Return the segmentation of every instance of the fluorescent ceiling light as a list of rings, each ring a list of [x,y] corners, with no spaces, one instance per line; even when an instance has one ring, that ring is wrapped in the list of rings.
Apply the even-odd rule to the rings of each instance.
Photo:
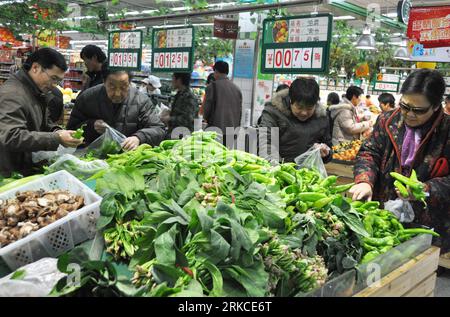
[[[337,20],[354,20],[355,18],[355,17],[347,15],[348,16],[341,16],[335,17],[332,19]]]
[[[71,44],[86,43],[105,43],[105,44],[109,41],[105,40],[71,40],[70,42]]]
[[[63,31],[60,33],[64,34],[68,34],[79,33],[79,31],[75,30],[70,30],[66,31]]]
[[[139,26],[134,29],[144,29],[147,27],[143,26]]]
[[[396,18],[398,16],[397,13],[398,12],[389,12],[391,13],[383,14],[383,16],[391,18]]]
[[[138,11],[129,11],[131,12],[126,12],[125,15],[138,15],[142,13]]]

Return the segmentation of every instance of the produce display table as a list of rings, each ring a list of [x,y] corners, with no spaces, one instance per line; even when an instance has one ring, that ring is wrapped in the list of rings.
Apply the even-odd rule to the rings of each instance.
[[[325,164],[325,167],[329,175],[334,175],[339,176],[338,183],[339,185],[344,184],[348,184],[353,182],[353,170],[354,162],[347,162],[335,160],[333,160],[329,163]]]
[[[354,297],[433,297],[436,281],[436,271],[438,267],[440,249],[433,246],[390,273],[381,279],[380,283],[369,287],[354,295]]]
[[[441,256],[439,260],[439,266],[449,269],[450,269],[450,252],[447,253],[442,255]]]

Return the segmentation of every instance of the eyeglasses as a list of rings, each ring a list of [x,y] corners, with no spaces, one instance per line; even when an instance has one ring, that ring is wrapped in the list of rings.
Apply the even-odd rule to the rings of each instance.
[[[61,83],[62,81],[63,83],[64,78],[61,78],[57,76],[52,76],[49,74],[48,73],[43,67],[42,70],[48,77],[49,77],[52,82],[52,83],[57,84]]]
[[[430,106],[426,108],[420,108],[412,107],[409,105],[401,101],[399,104],[400,108],[407,113],[409,112],[413,112],[414,114],[421,115],[425,114],[433,107],[431,106]]]

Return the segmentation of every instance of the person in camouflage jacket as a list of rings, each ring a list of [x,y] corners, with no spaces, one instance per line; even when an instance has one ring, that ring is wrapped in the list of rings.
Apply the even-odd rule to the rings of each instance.
[[[170,112],[164,113],[160,116],[162,121],[167,124],[168,128],[167,138],[171,138],[173,130],[176,128],[181,127],[187,128],[191,133],[194,129],[194,120],[197,115],[199,106],[199,101],[190,88],[190,80],[191,78],[190,73],[174,73],[172,81],[173,88],[177,89],[177,93],[173,100]]]
[[[429,193],[426,207],[420,202],[412,200],[411,204],[415,213],[414,223],[434,228],[442,237],[435,239],[434,244],[440,246],[443,252],[450,252],[450,178],[449,169],[450,147],[450,117],[444,113],[441,104],[442,99],[445,89],[445,83],[441,75],[437,71],[421,70],[410,75],[401,90],[403,95],[400,104],[400,109],[380,115],[375,126],[372,136],[364,142],[357,156],[354,172],[356,185],[349,191],[355,200],[367,198],[384,202],[398,198],[390,172],[394,171],[409,177],[413,168],[417,173],[418,179],[426,184],[425,192]],[[417,131],[421,137],[409,158],[405,160],[406,142],[408,128]],[[417,114],[410,114],[420,108],[427,113]],[[428,100],[429,107],[423,107]]]

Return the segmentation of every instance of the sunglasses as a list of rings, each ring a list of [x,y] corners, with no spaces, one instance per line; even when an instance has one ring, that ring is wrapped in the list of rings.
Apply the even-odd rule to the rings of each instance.
[[[403,102],[400,102],[399,105],[401,109],[407,113],[409,112],[413,112],[414,114],[421,115],[425,114],[434,106],[430,106],[426,108],[420,108],[412,107],[409,105]]]

